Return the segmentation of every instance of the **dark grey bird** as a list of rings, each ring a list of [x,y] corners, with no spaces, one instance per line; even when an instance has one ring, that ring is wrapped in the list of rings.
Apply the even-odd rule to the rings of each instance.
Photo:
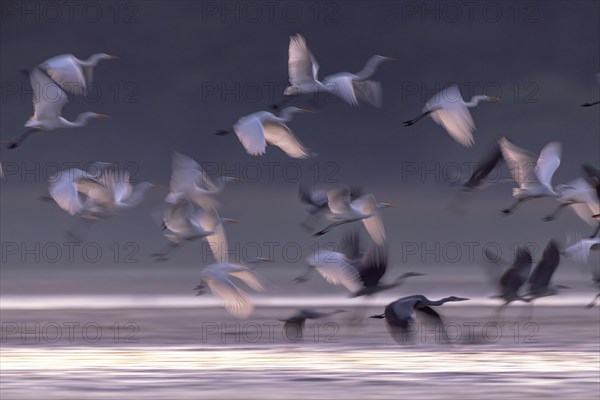
[[[464,298],[452,296],[435,301],[429,299],[422,295],[413,295],[398,299],[385,307],[384,314],[374,315],[369,318],[385,319],[389,331],[391,335],[397,343],[406,343],[409,339],[418,315],[435,323],[437,327],[441,327],[443,332],[443,321],[440,315],[430,307],[435,306],[439,306],[445,303],[469,300],[468,298]],[[449,341],[444,333],[443,337],[445,342]]]
[[[504,272],[500,277],[499,282],[500,293],[492,297],[504,299],[504,304],[500,306],[500,311],[502,310],[512,302],[518,300],[527,301],[524,297],[519,294],[520,290],[524,284],[528,281],[531,272],[532,264],[532,257],[530,251],[526,248],[518,248],[515,260]],[[495,264],[502,265],[508,264],[507,262],[498,257],[493,255],[488,251],[486,251],[486,258],[491,262]]]
[[[337,310],[330,312],[322,312],[311,309],[303,309],[298,311],[292,316],[286,319],[280,321],[284,322],[284,337],[291,341],[298,341],[302,339],[306,320],[309,319],[320,319],[332,316],[339,313],[345,312],[347,310]]]
[[[560,263],[560,254],[557,243],[553,240],[551,240],[546,247],[539,262],[533,270],[528,280],[529,290],[527,294],[526,294],[528,302],[540,297],[544,297],[554,295],[558,293],[560,289],[569,288],[561,285],[551,285],[551,279]]]
[[[474,191],[486,185],[486,179],[503,158],[499,143],[496,141],[494,144],[493,149],[486,154],[479,162],[477,167],[467,181],[461,185],[463,191]]]
[[[582,167],[584,174],[585,179],[588,183],[595,191],[598,203],[600,203],[600,170],[587,164],[583,164]],[[600,233],[600,213],[596,213],[591,217],[598,220],[598,225],[594,233],[590,237],[592,238],[596,236]]]

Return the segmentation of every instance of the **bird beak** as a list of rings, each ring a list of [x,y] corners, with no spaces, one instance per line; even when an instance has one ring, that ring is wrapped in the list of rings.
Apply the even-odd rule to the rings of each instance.
[[[119,57],[115,55],[109,55],[109,59],[119,59]]]
[[[299,111],[304,112],[313,113],[315,112],[309,109],[299,108]]]
[[[494,102],[496,102],[500,101],[500,97],[490,96],[490,100]]]
[[[398,59],[391,57],[384,56],[382,57],[384,60],[391,61],[395,61]]]
[[[227,222],[232,223],[238,224],[241,223],[239,220],[231,219],[227,218],[223,218],[223,220]]]
[[[456,298],[455,301],[463,301],[470,300],[469,298]]]
[[[571,289],[571,287],[562,285],[557,285],[558,288],[563,289]]]
[[[110,118],[112,117],[106,114],[97,114],[97,118]]]
[[[391,203],[381,203],[386,207],[396,208],[399,207],[395,204]]]
[[[422,273],[414,273],[413,271],[412,276],[425,276],[428,274]]]

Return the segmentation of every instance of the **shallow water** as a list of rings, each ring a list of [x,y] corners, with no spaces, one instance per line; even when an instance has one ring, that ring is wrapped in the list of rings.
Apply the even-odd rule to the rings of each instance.
[[[2,308],[2,399],[29,398],[79,399],[84,398],[210,398],[233,399],[328,398],[332,399],[361,398],[385,399],[398,398],[436,399],[451,398],[549,398],[596,399],[600,393],[600,316],[597,309],[587,311],[580,306],[543,305],[534,308],[520,307],[509,309],[498,319],[488,306],[446,306],[439,309],[445,318],[452,344],[442,343],[433,331],[417,334],[412,342],[400,345],[392,341],[382,320],[366,319],[356,325],[356,312],[338,314],[313,323],[307,322],[303,341],[293,342],[285,338],[282,323],[278,321],[292,314],[295,309],[260,305],[249,320],[239,322],[225,314],[221,308],[163,307],[108,309],[66,309],[56,308],[33,310]],[[363,310],[367,316],[381,311],[381,306]]]

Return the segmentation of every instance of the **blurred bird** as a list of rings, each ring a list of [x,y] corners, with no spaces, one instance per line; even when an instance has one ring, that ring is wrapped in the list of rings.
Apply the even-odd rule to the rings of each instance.
[[[253,270],[246,266],[238,263],[223,262],[209,265],[204,268],[201,273],[201,282],[193,289],[197,292],[197,296],[203,295],[206,291],[207,286],[215,296],[221,299],[224,303],[227,312],[239,318],[247,318],[251,313],[254,307],[249,295],[236,284],[232,278],[236,278],[251,288],[256,291],[265,291],[264,287],[260,278]],[[257,260],[255,261],[263,261],[263,259]]]
[[[561,285],[551,285],[551,279],[560,263],[560,253],[557,245],[555,241],[551,240],[546,247],[539,262],[533,270],[528,280],[529,288],[526,301],[530,302],[536,298],[549,296],[557,294],[560,289],[568,289],[568,287]]]
[[[363,195],[355,199],[351,199],[350,190],[347,186],[341,185],[332,189],[327,192],[329,211],[324,215],[332,223],[312,236],[321,236],[337,226],[358,221],[362,222],[370,236],[377,245],[384,245],[386,237],[384,225],[379,213],[380,209],[391,207],[395,207],[395,205],[390,203],[378,203],[372,194]]]
[[[85,95],[88,87],[92,82],[94,68],[100,61],[117,59],[119,57],[103,53],[95,53],[85,60],[78,59],[73,54],[66,54],[53,57],[43,62],[39,66],[53,81],[65,91],[71,93],[78,95]]]
[[[526,299],[519,293],[521,288],[528,280],[531,272],[532,264],[532,259],[530,251],[525,248],[518,248],[515,260],[500,276],[499,281],[500,294],[492,297],[495,298],[500,298],[504,300],[504,304],[500,306],[499,311],[501,311],[508,306],[511,302],[519,300],[526,301]],[[488,261],[501,266],[508,264],[504,260],[494,255],[487,248],[485,255]]]
[[[593,187],[583,178],[578,178],[565,185],[557,185],[557,191],[558,195],[556,198],[561,204],[550,214],[543,218],[544,221],[551,221],[555,219],[562,209],[571,206],[580,218],[584,221],[591,224],[597,224],[593,219],[594,215],[600,214],[600,201]]]
[[[587,182],[595,191],[595,198],[599,204],[600,202],[600,170],[597,169],[587,164],[583,164],[582,167]],[[598,221],[597,227],[594,233],[589,237],[595,237],[600,231],[600,211],[591,217]]]
[[[347,310],[337,310],[330,312],[322,312],[311,309],[303,309],[298,311],[292,316],[286,319],[280,321],[284,322],[284,335],[287,340],[294,341],[298,341],[302,340],[306,319],[321,319],[332,316],[339,313],[345,312]]]
[[[555,188],[551,186],[552,177],[559,165],[561,160],[561,145],[557,142],[551,142],[544,147],[538,157],[531,153],[516,146],[505,138],[501,138],[499,142],[504,159],[509,167],[514,180],[520,187],[513,189],[513,197],[517,199],[513,205],[501,211],[506,214],[512,213],[521,203],[530,199],[545,197],[560,197],[561,193],[568,187],[565,185],[560,185]]]
[[[500,145],[496,142],[491,150],[478,162],[477,167],[466,181],[462,183],[461,187],[463,191],[472,192],[485,187],[488,182],[486,180],[489,175],[503,158]]]
[[[218,177],[214,182],[199,164],[194,159],[177,152],[173,153],[171,165],[171,170],[170,191],[165,200],[167,203],[176,204],[182,200],[188,200],[202,208],[210,209],[218,206],[218,202],[214,196],[222,191],[227,183],[242,181],[238,178],[226,176]]]
[[[379,65],[385,61],[393,60],[394,58],[377,55],[371,57],[360,72],[356,73],[342,72],[325,77],[322,82],[318,80],[318,74],[319,66],[315,58],[310,51],[303,36],[298,33],[290,38],[288,68],[290,85],[284,90],[285,102],[294,97],[313,94],[331,94],[343,100],[353,106],[358,106],[360,99],[378,107],[382,106],[381,86],[379,82],[368,80],[376,71]],[[273,110],[279,108],[281,104],[272,106]]]
[[[414,295],[401,298],[387,305],[383,314],[374,315],[369,318],[385,319],[390,333],[394,340],[399,344],[406,343],[411,333],[411,327],[416,321],[416,314],[420,316],[433,321],[437,327],[441,327],[442,334],[444,341],[448,341],[443,326],[443,321],[441,317],[436,311],[431,308],[433,306],[439,306],[449,302],[465,301],[470,299],[452,296],[435,301],[429,299],[422,295]]]
[[[301,201],[309,206],[307,210],[308,215],[304,222],[300,225],[311,231],[313,228],[312,220],[320,218],[326,214],[329,209],[328,204],[327,190],[318,185],[309,186],[301,184],[299,186],[299,197]],[[362,191],[360,187],[354,186],[349,188],[349,195],[351,200],[354,200],[362,195]]]
[[[287,107],[282,110],[278,116],[266,111],[262,111],[247,115],[239,119],[233,127],[233,130],[244,147],[247,153],[253,156],[265,155],[267,143],[278,147],[290,157],[302,159],[310,157],[315,155],[298,140],[292,131],[285,123],[292,120],[292,115],[297,112],[312,112],[309,110],[296,107]],[[218,135],[226,135],[232,132],[224,129],[213,132]]]
[[[223,223],[227,222],[234,223],[239,223],[235,220],[221,217],[215,208],[204,209],[196,206],[188,200],[182,199],[170,206],[165,212],[163,216],[163,229],[164,235],[170,242],[168,246],[162,251],[151,255],[158,261],[166,261],[170,253],[174,250],[182,246],[198,239],[205,239],[209,245],[212,253],[218,262],[225,262],[227,259],[227,242]]]
[[[433,120],[444,128],[451,137],[465,147],[471,147],[474,143],[473,132],[476,128],[468,109],[474,107],[481,101],[498,102],[500,98],[483,95],[473,96],[469,102],[465,102],[462,97],[458,86],[452,85],[437,94],[427,102],[423,109],[423,113],[415,118],[404,122],[405,127],[413,125],[426,116],[430,115]]]
[[[581,264],[585,264],[587,261],[591,250],[600,250],[600,238],[590,238],[581,240],[570,246],[564,249],[561,253],[564,256],[572,259]]]
[[[43,71],[36,67],[29,74],[31,84],[34,94],[33,98],[34,114],[24,125],[28,129],[8,144],[8,149],[13,149],[17,147],[34,132],[39,132],[52,130],[62,128],[73,128],[85,126],[90,118],[110,118],[106,115],[89,112],[80,113],[75,120],[69,121],[62,117],[62,110],[68,102],[68,98],[65,92],[47,75]]]

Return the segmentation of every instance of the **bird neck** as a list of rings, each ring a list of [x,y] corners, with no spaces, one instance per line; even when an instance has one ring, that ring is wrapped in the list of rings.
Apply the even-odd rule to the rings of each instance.
[[[129,206],[133,206],[138,205],[142,201],[145,194],[148,189],[154,185],[148,182],[142,182],[135,185],[129,197],[125,203]]]
[[[100,61],[106,58],[106,55],[102,53],[97,53],[92,55],[86,60],[80,60],[80,64],[83,66],[89,67],[93,67],[97,65],[99,61]]]
[[[71,121],[66,120],[65,118],[61,118],[62,121],[65,127],[81,127],[87,125],[89,119],[93,118],[95,114],[90,112],[86,112],[79,114],[77,118],[75,120]]]
[[[375,55],[368,60],[365,65],[361,71],[355,74],[358,78],[358,80],[364,80],[368,78],[375,73],[377,68],[384,60],[382,56]]]
[[[488,96],[483,95],[480,95],[472,97],[470,101],[465,103],[465,106],[469,107],[473,107],[477,105],[480,101],[488,101]]]

